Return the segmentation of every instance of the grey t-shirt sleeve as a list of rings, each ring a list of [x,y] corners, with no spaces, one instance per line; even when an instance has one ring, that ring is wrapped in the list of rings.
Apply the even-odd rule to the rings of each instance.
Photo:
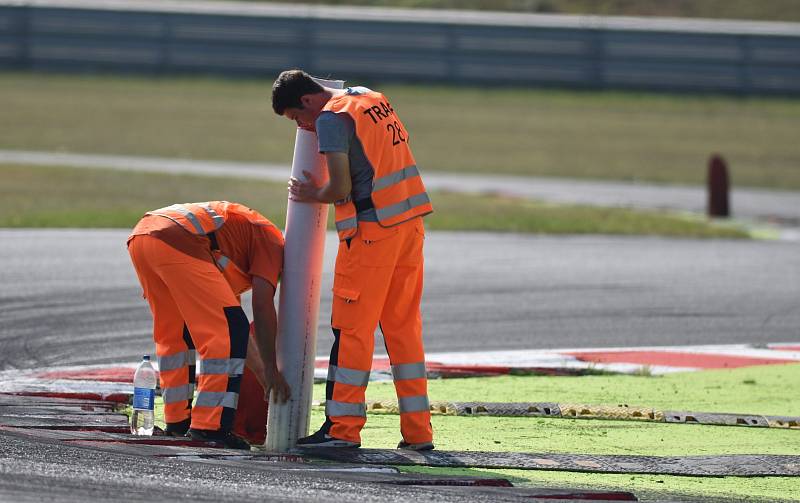
[[[354,124],[352,119],[347,113],[337,113],[326,111],[320,114],[316,121],[315,125],[318,139],[320,153],[331,152],[339,152],[348,153],[354,132]]]

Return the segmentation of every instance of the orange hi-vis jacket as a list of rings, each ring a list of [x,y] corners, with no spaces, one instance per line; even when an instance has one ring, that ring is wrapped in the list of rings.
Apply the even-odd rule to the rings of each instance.
[[[408,145],[408,135],[404,126],[383,94],[370,91],[359,95],[344,94],[330,99],[322,110],[337,113],[347,113],[354,121],[356,134],[362,145],[366,156],[374,170],[371,198],[379,223],[386,228],[432,212],[433,209],[411,151]],[[336,227],[341,241],[353,237],[357,230],[357,211],[354,202],[349,197],[335,203]]]
[[[225,201],[214,201],[212,202],[176,204],[149,212],[145,214],[165,217],[179,224],[190,233],[205,236],[211,236],[224,225],[229,213],[236,213],[246,217],[248,221],[256,225],[273,226],[271,222],[255,211],[242,205]],[[214,245],[216,241],[212,239],[212,254],[216,265],[230,285],[235,294],[239,295],[251,287],[251,278],[238,267]]]

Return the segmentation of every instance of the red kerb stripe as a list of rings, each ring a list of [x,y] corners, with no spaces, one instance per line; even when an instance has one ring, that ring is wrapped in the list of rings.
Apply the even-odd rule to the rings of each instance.
[[[794,363],[783,359],[760,358],[714,354],[707,354],[661,351],[615,351],[599,352],[581,352],[567,353],[582,361],[598,363],[626,363],[656,366],[690,367],[707,369],[724,368],[734,368],[758,365]]]

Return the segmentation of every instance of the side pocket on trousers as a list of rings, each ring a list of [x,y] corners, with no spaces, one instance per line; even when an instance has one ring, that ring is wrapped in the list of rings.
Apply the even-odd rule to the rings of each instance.
[[[344,329],[346,330],[355,328],[358,320],[358,305],[360,292],[356,290],[334,286],[333,289],[332,315],[332,324],[333,328]]]
[[[364,225],[359,228],[359,233],[355,239],[361,240],[353,248],[356,252],[361,266],[374,267],[380,267],[395,266],[400,245],[399,240],[399,229],[396,227],[383,227],[376,224],[374,225]]]

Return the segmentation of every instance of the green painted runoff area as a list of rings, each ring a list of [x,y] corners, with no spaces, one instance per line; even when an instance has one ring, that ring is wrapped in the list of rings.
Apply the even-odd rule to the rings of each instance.
[[[413,85],[384,85],[379,82],[351,82],[384,91],[407,126],[418,165],[425,171],[548,176],[687,184],[703,184],[709,155],[719,151],[729,162],[733,185],[800,190],[800,153],[796,139],[800,124],[800,100],[788,98],[745,98],[737,96],[456,87]],[[289,163],[295,135],[293,124],[273,113],[270,102],[271,80],[232,80],[201,78],[160,78],[4,73],[0,74],[0,149],[50,151]]]
[[[432,401],[552,402],[602,405],[627,405],[686,411],[800,416],[800,363],[653,376],[601,375],[574,377],[520,376],[430,380],[429,395]],[[650,422],[521,417],[461,417],[433,415],[436,447],[441,450],[546,453],[599,454],[666,456],[742,454],[797,454],[800,450],[800,430],[735,426],[712,426]],[[417,467],[402,467],[407,471],[509,478],[514,484],[617,489],[632,491],[639,495],[679,494],[688,497],[725,497],[743,500],[773,501],[796,498],[800,491],[800,477],[727,477],[721,478],[645,475],[624,475],[521,470],[449,469]],[[370,414],[362,436],[363,447],[394,448],[399,440],[399,415]],[[367,389],[367,400],[385,400],[395,398],[391,382],[372,382]],[[324,422],[324,410],[314,406],[311,417],[312,430]],[[324,401],[324,384],[314,386],[314,401]]]
[[[0,216],[0,227],[103,227],[132,228],[146,211],[174,203],[213,200],[229,200],[243,203],[261,212],[282,229],[285,221],[287,192],[285,184],[248,180],[77,168],[13,166],[0,164],[0,196],[7,208]],[[736,238],[748,237],[748,231],[735,222],[729,223],[710,221],[698,216],[650,211],[559,205],[493,196],[478,196],[431,192],[435,210],[426,220],[427,229],[438,230],[488,231],[558,234],[567,233],[637,234],[681,237]],[[329,226],[332,230],[333,212],[330,210]]]

